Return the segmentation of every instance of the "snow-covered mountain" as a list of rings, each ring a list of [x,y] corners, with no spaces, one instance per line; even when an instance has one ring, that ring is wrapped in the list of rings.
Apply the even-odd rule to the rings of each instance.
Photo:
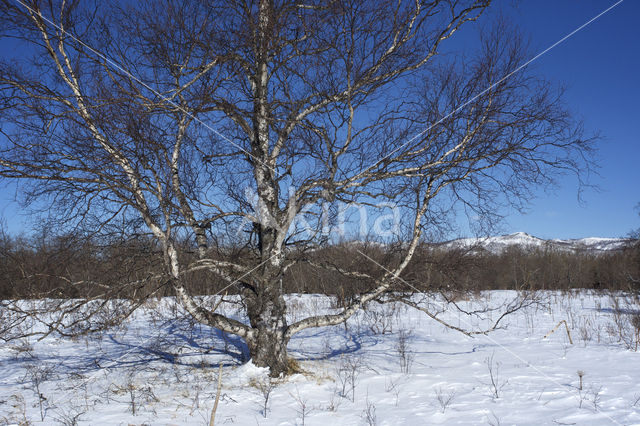
[[[564,240],[558,239],[545,240],[523,232],[494,237],[480,238],[468,238],[458,239],[443,243],[443,247],[460,248],[469,248],[480,247],[494,253],[499,253],[511,246],[519,246],[525,248],[545,248],[561,250],[578,251],[608,251],[621,249],[631,244],[635,240],[620,238],[603,238],[593,237],[589,238]]]

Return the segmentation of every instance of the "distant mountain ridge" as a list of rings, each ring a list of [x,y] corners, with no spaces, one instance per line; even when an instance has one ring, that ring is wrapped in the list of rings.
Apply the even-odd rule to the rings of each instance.
[[[493,253],[500,253],[509,247],[515,246],[519,246],[523,248],[546,248],[558,250],[577,251],[599,251],[603,252],[622,249],[632,244],[635,240],[627,238],[604,238],[594,237],[578,239],[553,239],[547,240],[533,236],[524,232],[519,232],[495,237],[477,238],[465,238],[453,240],[443,243],[442,246],[453,248],[466,248],[473,249],[476,247],[482,248]]]

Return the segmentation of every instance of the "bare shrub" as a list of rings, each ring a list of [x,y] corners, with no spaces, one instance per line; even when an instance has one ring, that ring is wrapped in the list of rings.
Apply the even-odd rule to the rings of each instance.
[[[355,403],[355,389],[364,366],[363,356],[360,354],[349,354],[340,356],[340,361],[336,373],[340,388],[339,395],[350,400]]]
[[[46,396],[43,394],[42,385],[53,377],[54,371],[53,367],[42,363],[35,364],[31,364],[27,365],[25,378],[29,383],[31,390],[35,393],[40,414],[41,421],[44,421],[47,411],[50,406],[50,404]]]
[[[599,406],[601,399],[602,386],[595,386],[595,385],[590,388],[589,392],[590,396],[590,400],[593,406],[594,411],[599,411]]]
[[[585,391],[584,393],[583,390],[579,390],[578,393],[578,399],[579,403],[578,407],[581,408],[582,408],[583,404],[587,399],[587,395]]]
[[[594,328],[593,325],[589,319],[586,319],[580,324],[579,329],[580,337],[583,342],[583,344],[586,348],[588,342],[592,341],[592,336]]]
[[[302,397],[299,392],[299,390],[296,386],[296,395],[290,394],[297,404],[296,411],[300,418],[302,422],[302,426],[305,426],[306,419],[307,415],[314,409],[308,404],[308,399]]]
[[[397,341],[395,346],[396,352],[399,358],[400,368],[401,372],[405,374],[409,374],[415,357],[415,354],[411,351],[409,341],[412,334],[411,331],[405,331],[404,329],[399,331]]]
[[[338,408],[340,404],[340,400],[337,398],[343,398],[338,393],[338,389],[335,390],[335,391],[331,393],[329,400],[326,406],[326,410],[333,412],[337,411]]]
[[[496,399],[500,398],[501,390],[508,384],[508,380],[502,380],[500,376],[500,368],[501,364],[498,360],[494,362],[494,354],[493,354],[485,359],[485,363],[487,366],[490,380],[488,384],[490,389],[491,396]]]
[[[84,401],[84,408],[87,412],[89,408],[89,399],[88,380],[82,373],[72,372],[68,377],[68,385],[67,389],[73,390],[76,395],[79,394],[81,395]]]
[[[444,414],[449,405],[452,404],[456,396],[455,390],[444,391],[440,386],[435,392],[436,399],[440,405],[441,411]]]
[[[364,312],[364,318],[370,329],[375,334],[385,334],[392,333],[394,324],[398,314],[398,304],[393,302],[388,303],[377,306],[366,305]]]
[[[594,411],[598,411],[600,407],[601,396],[602,388],[604,387],[598,385],[592,384],[585,390],[583,381],[583,377],[587,374],[583,371],[579,370],[577,373],[579,377],[578,396],[579,408],[582,408],[585,402],[591,402]]]
[[[636,304],[633,298],[626,298],[615,295],[610,297],[613,314],[612,316],[613,324],[606,330],[628,349],[637,351],[638,341],[640,338],[640,314],[637,312],[640,306]]]
[[[121,385],[111,384],[109,387],[109,391],[116,395],[122,395],[127,397],[126,401],[133,416],[135,416],[139,413],[140,409],[153,402],[159,402],[159,400],[154,393],[150,384],[142,385],[138,383],[137,384],[135,371],[131,370],[127,373],[125,384]]]
[[[54,420],[64,426],[77,426],[82,416],[88,411],[83,407],[71,406],[64,408],[60,408],[56,410],[56,415],[54,418]]]
[[[4,417],[0,418],[4,422],[6,422],[2,424],[17,424],[21,426],[29,426],[33,424],[27,416],[27,405],[24,398],[22,394],[15,394],[10,396],[8,401],[4,401],[3,403],[9,404],[13,411],[9,415],[9,417]]]
[[[277,384],[275,380],[269,377],[260,377],[258,378],[252,378],[249,383],[251,387],[252,386],[258,390],[262,398],[262,414],[264,418],[266,418],[269,410],[269,403],[272,392],[276,388]]]
[[[26,338],[22,338],[14,343],[14,344],[8,347],[13,352],[15,360],[25,356],[28,358],[35,358],[35,355],[33,353],[33,347],[30,341]]]
[[[370,401],[367,396],[366,402],[366,406],[361,415],[361,416],[368,426],[373,426],[377,425],[376,407],[374,403]]]
[[[395,396],[395,406],[398,406],[399,400],[400,387],[400,383],[391,379],[388,382],[386,378],[385,381],[385,391],[388,392],[392,392]]]
[[[638,313],[633,315],[631,322],[635,332],[635,351],[639,350],[638,349],[638,345],[640,344],[640,313]]]
[[[496,414],[492,412],[492,419],[490,419],[488,420],[488,424],[491,426],[501,426],[502,423],[501,423],[500,419]]]

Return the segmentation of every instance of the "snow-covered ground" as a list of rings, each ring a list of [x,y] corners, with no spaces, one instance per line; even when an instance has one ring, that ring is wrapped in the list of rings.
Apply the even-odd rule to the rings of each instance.
[[[621,305],[615,310],[612,298],[585,292],[568,294],[542,293],[542,303],[507,317],[504,329],[472,338],[438,324],[423,313],[403,305],[373,305],[370,313],[360,313],[345,326],[311,330],[294,337],[288,348],[304,372],[271,383],[264,370],[243,361],[244,348],[239,340],[200,326],[192,327],[180,313],[172,310],[169,298],[152,304],[116,331],[73,340],[50,337],[3,344],[0,348],[0,424],[32,424],[153,425],[207,425],[216,394],[218,364],[223,363],[222,394],[216,415],[216,424],[341,425],[373,424],[386,425],[469,424],[570,425],[640,424],[640,352],[635,352],[633,330],[630,319],[636,307]],[[332,302],[324,296],[291,296],[293,317],[326,311]],[[477,301],[460,301],[463,307],[499,304],[516,294],[508,291],[485,292]],[[456,326],[481,328],[484,322],[457,311],[445,317]],[[547,338],[543,337],[564,319],[571,333],[572,345],[563,325]],[[497,319],[500,311],[493,311],[484,323]],[[579,373],[583,374],[581,391]]]

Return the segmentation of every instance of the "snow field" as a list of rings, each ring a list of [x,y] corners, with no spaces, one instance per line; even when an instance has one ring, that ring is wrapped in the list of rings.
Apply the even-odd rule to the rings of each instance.
[[[519,424],[577,424],[581,425],[640,424],[640,355],[635,350],[635,336],[630,317],[638,310],[624,298],[583,291],[571,293],[541,292],[540,303],[506,317],[503,329],[472,338],[443,326],[421,312],[401,304],[372,305],[339,327],[306,330],[293,338],[288,348],[303,372],[278,380],[269,380],[266,370],[246,361],[246,351],[240,340],[190,322],[169,298],[150,303],[123,326],[107,333],[66,340],[55,336],[4,343],[0,348],[0,424],[4,424],[207,425],[215,397],[218,365],[223,364],[222,391],[215,424],[313,425]],[[291,319],[331,310],[331,299],[318,295],[291,295]],[[480,318],[449,308],[442,318],[461,328],[484,328],[500,315],[500,310],[489,311]],[[517,295],[512,291],[493,291],[480,294],[477,299],[457,302],[466,310],[497,306]],[[571,332],[572,344],[563,325],[544,338],[563,319]],[[444,307],[442,299],[431,298],[432,311]],[[222,308],[232,314],[238,305],[226,302]],[[581,390],[578,370],[583,373]]]

